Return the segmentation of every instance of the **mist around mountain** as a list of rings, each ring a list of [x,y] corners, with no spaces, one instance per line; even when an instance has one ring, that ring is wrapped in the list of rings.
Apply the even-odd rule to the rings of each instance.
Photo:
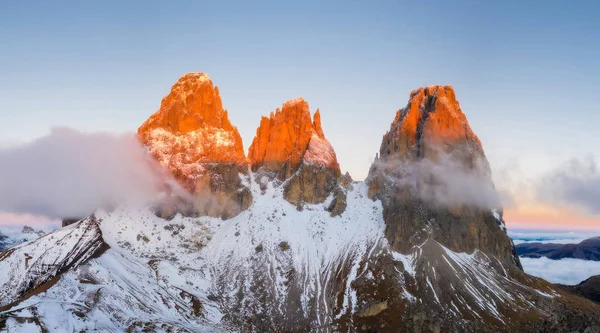
[[[587,239],[600,236],[600,230],[557,230],[535,229],[508,228],[508,234],[516,245],[524,243],[543,243],[566,244],[575,244]]]
[[[508,232],[517,244],[516,249],[526,273],[543,278],[550,282],[565,285],[576,285],[589,278],[600,273],[600,263],[598,254],[600,250],[600,237],[596,236],[588,238],[593,232],[536,231],[532,230],[526,232],[514,231]]]

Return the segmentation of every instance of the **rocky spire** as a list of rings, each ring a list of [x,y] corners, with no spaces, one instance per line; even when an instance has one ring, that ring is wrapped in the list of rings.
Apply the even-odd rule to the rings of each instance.
[[[510,260],[519,267],[519,261],[510,238],[506,235],[500,202],[491,179],[490,169],[480,141],[471,129],[461,109],[451,86],[430,86],[412,91],[408,105],[397,112],[390,129],[383,137],[378,158],[371,168],[368,179],[370,197],[382,200],[386,225],[386,236],[395,250],[402,252],[422,243],[429,237],[456,251],[469,252],[478,249],[493,254],[499,258]]]
[[[452,150],[459,146],[467,145],[471,151],[476,150],[483,154],[481,143],[470,127],[465,116],[461,110],[452,86],[444,86],[435,85],[413,90],[410,94],[410,99],[407,106],[397,112],[390,129],[384,136],[380,150],[380,156],[393,155],[400,158],[412,158],[419,157],[433,158],[438,153],[439,149]]]
[[[334,150],[325,138],[321,126],[319,110],[315,114],[314,121],[311,120],[308,102],[301,98],[297,98],[284,103],[281,109],[277,109],[269,118],[262,117],[260,125],[257,129],[256,136],[249,149],[248,157],[253,171],[257,171],[261,168],[265,171],[275,172],[280,180],[288,179],[297,171],[303,162],[312,163],[319,163],[331,168],[334,173],[339,173],[339,168]],[[324,156],[316,156],[323,152]],[[321,148],[325,150],[315,151]],[[311,151],[311,140],[313,150]],[[308,151],[309,155],[305,156]]]
[[[287,180],[284,195],[288,201],[301,207],[303,203],[322,203],[335,188],[341,173],[334,149],[325,137],[321,124],[320,111],[316,112],[311,121],[309,106],[303,98],[297,98],[284,103],[281,109],[271,113],[269,118],[263,117],[257,130],[256,135],[249,149],[248,157],[253,171],[263,174],[267,174],[282,181]]]
[[[228,217],[235,215],[250,205],[251,197],[249,189],[243,187],[238,174],[247,174],[248,170],[241,137],[237,129],[229,121],[227,112],[223,107],[218,89],[206,74],[194,72],[183,75],[173,86],[169,94],[162,100],[160,109],[149,118],[138,130],[138,137],[155,159],[174,176],[177,181],[195,197],[194,214]]]

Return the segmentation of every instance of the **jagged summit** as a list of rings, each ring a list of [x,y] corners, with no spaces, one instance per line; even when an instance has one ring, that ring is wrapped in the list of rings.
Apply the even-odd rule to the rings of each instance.
[[[150,147],[151,153],[157,157],[163,166],[167,165],[170,169],[177,168],[183,171],[185,164],[199,162],[231,162],[239,164],[244,164],[245,156],[241,137],[236,127],[231,124],[227,112],[223,107],[218,88],[214,86],[210,78],[206,74],[193,72],[183,75],[172,87],[170,93],[162,100],[160,109],[149,118],[138,130],[138,134],[142,142]],[[187,149],[181,161],[165,160],[183,152],[182,149]],[[173,156],[164,156],[163,152],[167,147],[178,151],[169,151]],[[152,145],[156,141],[165,145]]]
[[[302,162],[318,164],[329,168],[335,173],[339,175],[339,166],[332,146],[326,139],[321,126],[320,110],[316,112],[312,121],[310,113],[308,102],[300,97],[284,102],[281,108],[271,113],[269,118],[263,117],[257,130],[256,135],[249,149],[248,156],[252,170],[256,171],[261,168],[265,170],[277,173],[280,179],[284,180],[295,174]]]
[[[334,149],[325,137],[321,124],[320,112],[318,109],[311,120],[308,102],[300,97],[283,103],[282,108],[271,113],[269,118],[263,117],[257,130],[256,135],[249,149],[248,157],[252,170],[261,174],[267,174],[282,181],[288,180],[285,185],[284,195],[287,200],[301,208],[304,203],[322,203],[336,188],[341,172]],[[331,209],[332,213],[339,214],[344,210],[345,205],[341,197],[346,195],[339,191]]]
[[[214,86],[211,79],[205,73],[194,72],[182,75],[172,87],[170,93],[163,98],[160,109],[154,114],[142,125],[138,131],[141,135],[154,128],[159,127],[172,133],[184,133],[196,130],[202,127],[217,127],[229,130],[234,129],[229,121],[227,111],[223,109],[218,87]]]
[[[416,156],[423,157],[431,157],[441,149],[453,149],[460,144],[466,144],[483,153],[481,142],[471,129],[468,122],[457,101],[453,87],[449,85],[444,86],[432,85],[411,91],[409,101],[406,107],[397,112],[390,129],[384,137],[380,151],[381,155],[397,154],[402,157]]]
[[[138,130],[138,136],[153,157],[186,189],[195,196],[193,214],[229,217],[237,214],[251,204],[251,196],[249,190],[243,186],[239,174],[247,175],[248,169],[241,137],[236,127],[231,124],[227,112],[223,107],[218,88],[214,86],[211,79],[206,74],[194,72],[183,75],[172,87],[170,93],[162,100],[160,109],[149,118]]]
[[[386,224],[386,235],[394,248],[399,251],[405,251],[431,237],[453,250],[469,252],[478,249],[511,261],[520,266],[514,247],[505,230],[501,205],[491,179],[489,164],[484,154],[481,143],[470,127],[451,86],[431,86],[412,90],[407,106],[397,112],[389,131],[383,136],[378,159],[372,166],[369,174],[370,196],[383,201]]]

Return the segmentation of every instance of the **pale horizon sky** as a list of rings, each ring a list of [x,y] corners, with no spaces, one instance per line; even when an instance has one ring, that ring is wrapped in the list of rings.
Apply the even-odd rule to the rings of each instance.
[[[411,89],[432,84],[451,84],[472,127],[482,142],[497,181],[516,187],[569,161],[598,157],[598,127],[600,115],[595,99],[600,87],[600,20],[596,19],[600,4],[595,1],[500,1],[356,2],[211,2],[181,1],[175,5],[164,1],[124,2],[111,0],[102,2],[46,1],[10,2],[0,3],[0,111],[0,148],[12,147],[47,134],[53,126],[65,126],[88,132],[132,132],[159,108],[161,100],[180,76],[193,70],[207,73],[218,87],[232,123],[241,131],[246,152],[262,115],[267,115],[285,101],[302,95],[309,102],[312,112],[320,108],[324,130],[336,151],[342,169],[363,180],[396,111],[406,105]]]

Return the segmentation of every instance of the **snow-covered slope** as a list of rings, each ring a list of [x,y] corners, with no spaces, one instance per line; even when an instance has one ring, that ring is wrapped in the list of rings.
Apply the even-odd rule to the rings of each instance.
[[[367,199],[367,185],[354,182],[348,192],[348,207],[341,216],[333,217],[325,209],[329,204],[306,205],[302,212],[282,198],[282,184],[269,182],[264,192],[255,182],[251,185],[255,202],[250,208],[232,219],[176,217],[169,221],[157,217],[147,209],[122,208],[111,212],[97,212],[94,218],[58,230],[33,242],[0,253],[0,272],[13,272],[0,275],[1,304],[6,306],[0,310],[0,318],[6,318],[5,329],[23,328],[27,325],[50,331],[171,331],[194,332],[275,331],[348,331],[355,327],[373,327],[383,325],[415,325],[415,315],[437,313],[437,317],[421,319],[442,327],[438,321],[452,319],[463,326],[465,318],[506,328],[517,311],[533,317],[544,315],[536,304],[563,297],[541,284],[536,290],[530,286],[538,280],[524,276],[524,280],[513,279],[511,272],[492,256],[477,251],[471,254],[453,252],[431,239],[406,254],[391,251],[385,238],[381,202]],[[36,292],[23,299],[24,286],[32,283]],[[55,276],[61,277],[40,288],[35,287]],[[24,262],[26,255],[31,256],[28,268]],[[102,253],[97,252],[101,244],[106,244]]]
[[[298,308],[309,323],[314,318],[317,324],[323,323],[332,314],[331,288],[326,273],[342,263],[354,263],[373,247],[382,234],[381,205],[367,199],[364,184],[356,184],[348,199],[349,208],[343,217],[331,218],[324,205],[307,206],[302,213],[282,198],[282,185],[275,189],[270,182],[265,193],[255,184],[253,194],[259,196],[252,207],[238,216],[226,221],[214,218],[186,218],[179,215],[170,221],[159,219],[146,209],[123,209],[108,213],[99,211],[96,215],[105,241],[111,248],[102,255],[66,274],[46,292],[32,297],[15,307],[28,309],[20,311],[11,310],[12,315],[27,317],[32,306],[36,308],[35,315],[50,330],[60,327],[69,327],[75,330],[95,328],[117,331],[133,327],[138,323],[152,323],[154,329],[162,325],[194,331],[201,330],[213,331],[219,327],[227,331],[255,313],[261,312],[266,304],[263,296],[271,297],[269,313],[274,319],[285,314],[290,299],[299,300]],[[352,290],[348,280],[346,287],[348,302],[352,302]],[[289,283],[292,277],[301,282],[299,286]]]
[[[80,264],[95,254],[103,245],[101,232],[94,218],[90,217],[79,223],[56,231],[31,242],[14,247],[0,252],[0,303],[0,307],[8,305],[16,301],[21,297],[48,282],[61,273]]]

